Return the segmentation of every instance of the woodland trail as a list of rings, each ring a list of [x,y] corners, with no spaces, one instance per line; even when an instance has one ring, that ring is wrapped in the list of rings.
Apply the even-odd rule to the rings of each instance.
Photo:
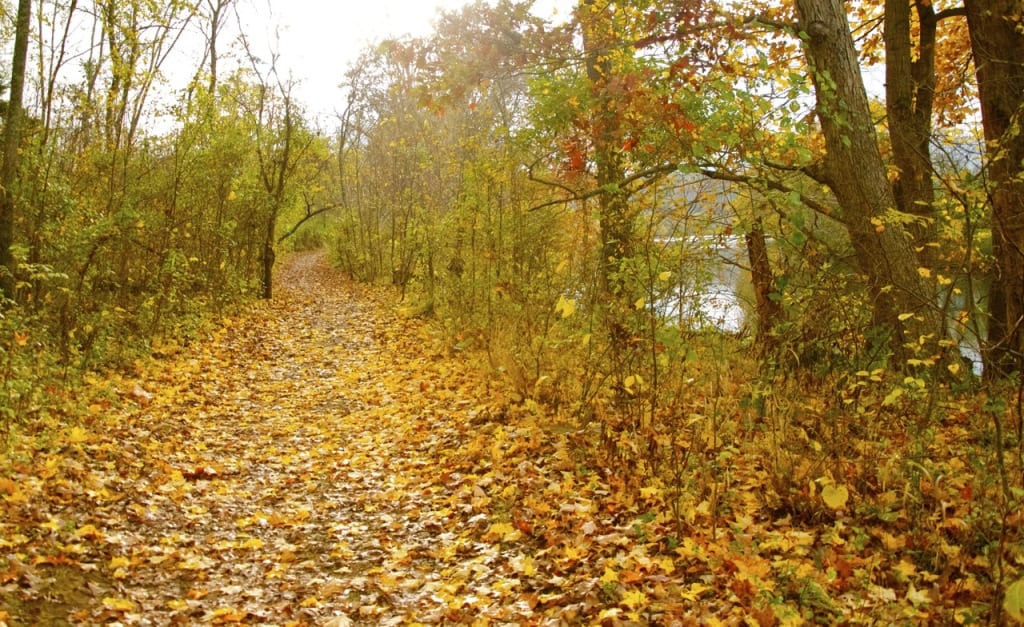
[[[953,624],[992,614],[991,564],[967,532],[970,520],[988,524],[975,494],[998,489],[994,482],[975,484],[970,465],[951,457],[931,514],[935,538],[911,525],[910,486],[886,488],[884,504],[861,515],[849,509],[847,488],[794,493],[809,513],[776,510],[763,441],[708,450],[705,440],[672,440],[672,450],[703,450],[693,467],[679,464],[675,483],[662,483],[611,457],[633,445],[628,433],[562,428],[540,405],[506,390],[461,355],[451,355],[429,325],[397,315],[395,293],[346,281],[319,253],[288,258],[279,275],[279,295],[221,323],[204,341],[188,346],[162,344],[154,360],[90,385],[72,417],[62,416],[14,441],[0,458],[0,625],[318,625],[471,624],[476,625]],[[951,419],[940,447],[976,447],[958,421]]]
[[[100,422],[73,431],[50,473],[29,466],[7,500],[9,523],[0,528],[0,547],[18,555],[0,590],[0,606],[11,626],[43,622],[153,624],[227,623],[332,625],[461,622],[480,615],[513,621],[532,614],[529,604],[504,597],[518,586],[516,567],[522,572],[522,556],[502,554],[501,542],[521,535],[508,524],[491,526],[492,479],[459,471],[470,462],[449,457],[471,439],[487,415],[488,385],[432,348],[422,325],[396,317],[374,291],[344,281],[319,253],[293,256],[279,275],[280,296],[227,325],[209,341],[164,358],[160,370],[128,394],[139,406],[117,419],[115,432]]]

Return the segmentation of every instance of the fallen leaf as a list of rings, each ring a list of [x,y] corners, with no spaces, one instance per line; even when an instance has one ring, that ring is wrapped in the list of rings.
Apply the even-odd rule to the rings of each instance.
[[[135,604],[131,601],[127,599],[110,597],[105,597],[102,602],[106,608],[116,611],[129,612],[135,610]]]
[[[849,493],[847,487],[843,485],[830,485],[824,487],[821,492],[821,496],[824,503],[830,508],[836,510],[843,509],[846,505],[849,497]]]

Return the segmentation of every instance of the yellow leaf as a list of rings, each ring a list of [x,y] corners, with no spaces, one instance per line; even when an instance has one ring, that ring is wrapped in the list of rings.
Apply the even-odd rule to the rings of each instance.
[[[894,567],[897,572],[901,574],[905,578],[911,578],[916,572],[916,566],[912,563],[905,559],[903,559]]]
[[[127,557],[119,556],[111,559],[109,565],[110,570],[126,567],[130,565],[130,561]]]
[[[619,579],[618,574],[615,570],[609,567],[605,567],[604,572],[600,579],[600,583],[604,585],[610,584],[617,583]]]
[[[659,274],[659,280],[664,281],[662,282],[667,281],[671,278],[673,272],[669,271],[665,271]]]
[[[914,314],[912,313],[902,313],[898,315],[898,320],[901,321],[905,321],[914,316]]]
[[[220,621],[220,623],[229,622],[240,622],[246,619],[248,613],[232,607],[221,607],[213,611],[212,616]]]
[[[849,498],[849,493],[847,487],[843,485],[828,485],[823,488],[821,494],[824,503],[830,508],[836,510],[844,508]]]
[[[175,600],[171,600],[167,602],[167,606],[171,609],[177,611],[182,611],[188,608],[188,603],[184,600],[177,599]]]
[[[555,307],[555,312],[560,314],[562,318],[567,318],[573,315],[576,310],[576,303],[574,299],[563,297],[565,296],[560,296]]]
[[[309,597],[303,600],[300,604],[301,607],[308,608],[315,607],[319,606],[320,602],[314,595],[313,597]]]
[[[669,575],[673,574],[675,571],[675,565],[674,560],[670,557],[665,556],[657,562],[659,568],[665,573]]]
[[[898,536],[890,534],[886,532],[882,532],[880,536],[883,546],[890,551],[896,551],[904,549],[906,545],[906,537],[901,535]]]
[[[931,278],[931,269],[924,267],[918,267],[918,274],[923,278]]]
[[[528,576],[532,576],[536,575],[537,571],[536,563],[533,557],[527,557],[522,558],[520,571],[523,575]]]
[[[492,542],[498,540],[506,542],[511,542],[517,540],[521,537],[521,533],[510,523],[493,523],[483,537],[484,540]]]
[[[646,303],[643,297],[641,297],[634,303],[634,307],[638,310],[643,309]]]
[[[135,605],[131,600],[120,598],[107,597],[102,600],[104,606],[108,609],[116,611],[122,611],[126,612],[135,610]]]
[[[892,406],[902,397],[904,392],[903,388],[896,387],[883,399],[882,406]]]
[[[641,488],[640,493],[643,498],[653,499],[659,497],[661,493],[661,489],[656,486],[648,486]]]
[[[685,592],[681,593],[681,597],[686,600],[693,602],[697,601],[704,593],[712,588],[701,583],[692,583]]]
[[[89,437],[88,432],[83,428],[79,426],[74,426],[68,431],[67,442],[72,444],[88,442]]]
[[[239,545],[239,548],[244,549],[258,549],[262,548],[264,544],[262,540],[258,538],[250,538]]]
[[[955,375],[959,374],[960,368],[960,364],[955,362],[946,365],[948,370],[951,374]]]
[[[929,605],[933,601],[926,590],[917,590],[913,584],[910,584],[909,588],[906,594],[905,598],[915,606]]]
[[[61,526],[60,522],[51,518],[51,519],[46,522],[38,524],[41,528],[48,529],[52,531],[56,531],[60,530]]]
[[[102,539],[103,535],[93,524],[88,524],[75,531],[75,536],[81,538]]]
[[[644,592],[637,590],[633,590],[625,593],[623,596],[621,603],[626,606],[631,610],[637,610],[647,606],[648,602],[647,596]]]

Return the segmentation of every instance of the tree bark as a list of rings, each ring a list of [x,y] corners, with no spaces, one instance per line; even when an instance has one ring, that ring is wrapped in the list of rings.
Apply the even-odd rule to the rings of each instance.
[[[756,218],[752,227],[745,237],[747,245],[748,257],[751,267],[751,277],[755,298],[755,307],[758,319],[757,338],[762,352],[771,350],[772,345],[770,332],[773,326],[783,319],[784,312],[778,300],[772,298],[772,294],[776,291],[774,274],[771,267],[762,219]]]
[[[579,8],[582,29],[586,71],[594,99],[594,114],[591,124],[592,153],[596,168],[596,185],[601,192],[598,196],[600,234],[602,239],[601,260],[603,286],[611,302],[621,299],[629,300],[628,287],[623,280],[621,263],[635,252],[635,220],[630,212],[628,193],[618,185],[626,178],[621,152],[622,138],[621,122],[615,99],[611,93],[613,71],[610,56],[616,44],[610,6],[600,6],[592,0],[583,0]]]
[[[10,92],[3,132],[3,160],[0,166],[0,291],[8,298],[13,298],[15,264],[11,248],[13,243],[16,206],[16,186],[19,180],[20,150],[23,132],[23,99],[28,43],[31,17],[31,0],[19,0],[16,26],[14,51],[12,59]]]
[[[977,79],[986,147],[992,234],[995,265],[989,297],[988,348],[984,355],[986,376],[999,377],[1021,370],[1024,356],[1024,181],[1021,164],[1024,159],[1024,119],[1024,33],[1020,30],[1024,14],[1024,8],[1019,0],[964,0]]]
[[[216,97],[216,91],[218,84],[218,65],[219,61],[218,40],[224,25],[226,12],[234,0],[206,0],[206,4],[209,10],[209,18],[207,40],[207,48],[209,73],[207,89],[211,97]]]
[[[923,337],[935,355],[943,326],[934,290],[922,276],[912,241],[894,214],[897,204],[880,151],[853,39],[841,0],[795,0],[802,30],[807,34],[804,49],[815,87],[817,115],[825,138],[826,153],[818,175],[820,180],[829,186],[837,198],[860,268],[867,278],[869,295],[873,309],[873,336],[886,342],[896,361],[897,367],[902,367],[911,353],[907,345],[919,345]]]
[[[932,3],[925,0],[886,0],[884,22],[886,85],[886,106],[889,135],[897,173],[893,186],[897,209],[923,219],[909,226],[923,267],[934,267],[936,234],[937,229],[934,217],[935,190],[932,179],[933,168],[930,150],[935,83],[935,50],[937,19]],[[918,22],[916,49],[912,40],[911,3],[917,12]]]
[[[273,270],[276,258],[276,255],[273,242],[276,223],[276,219],[270,218],[267,223],[265,233],[265,239],[261,256],[261,298],[268,300],[272,298],[273,294]]]

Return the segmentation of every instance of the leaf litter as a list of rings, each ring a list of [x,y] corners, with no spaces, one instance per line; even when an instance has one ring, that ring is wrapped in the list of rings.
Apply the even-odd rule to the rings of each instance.
[[[943,540],[944,570],[937,575],[908,545],[924,542],[879,519],[868,528],[851,524],[846,486],[824,486],[820,499],[833,516],[802,527],[787,516],[767,516],[763,488],[770,480],[756,464],[733,465],[731,497],[692,499],[655,482],[634,491],[613,473],[592,471],[578,453],[580,432],[553,429],[537,404],[523,402],[461,357],[449,355],[425,324],[396,315],[392,293],[346,281],[316,252],[291,257],[279,276],[280,297],[224,322],[202,345],[167,348],[159,360],[96,385],[121,398],[90,403],[89,418],[52,441],[12,450],[0,473],[0,624],[23,625],[47,623],[328,625],[449,624],[791,624],[850,620],[858,616],[882,621],[927,622],[942,603],[964,606],[981,597],[988,563]],[[963,493],[971,489],[966,477],[950,474],[949,482]]]
[[[281,273],[282,296],[238,319],[227,320],[210,342],[181,350],[145,370],[139,380],[116,380],[130,407],[68,431],[63,443],[46,458],[15,466],[0,488],[7,488],[0,546],[8,556],[7,572],[0,573],[5,622],[25,625],[64,610],[71,623],[182,624],[195,622],[272,624],[433,623],[485,616],[511,621],[534,615],[535,600],[516,600],[525,579],[539,575],[533,559],[507,546],[523,535],[491,510],[498,499],[508,503],[516,488],[459,452],[489,429],[490,415],[504,404],[489,381],[439,350],[423,324],[396,316],[386,294],[342,280],[319,255],[299,255]],[[56,565],[77,573],[88,594],[69,593],[51,573]],[[511,431],[490,446],[487,457],[499,456],[523,435]],[[534,465],[523,461],[519,481],[536,481]]]

